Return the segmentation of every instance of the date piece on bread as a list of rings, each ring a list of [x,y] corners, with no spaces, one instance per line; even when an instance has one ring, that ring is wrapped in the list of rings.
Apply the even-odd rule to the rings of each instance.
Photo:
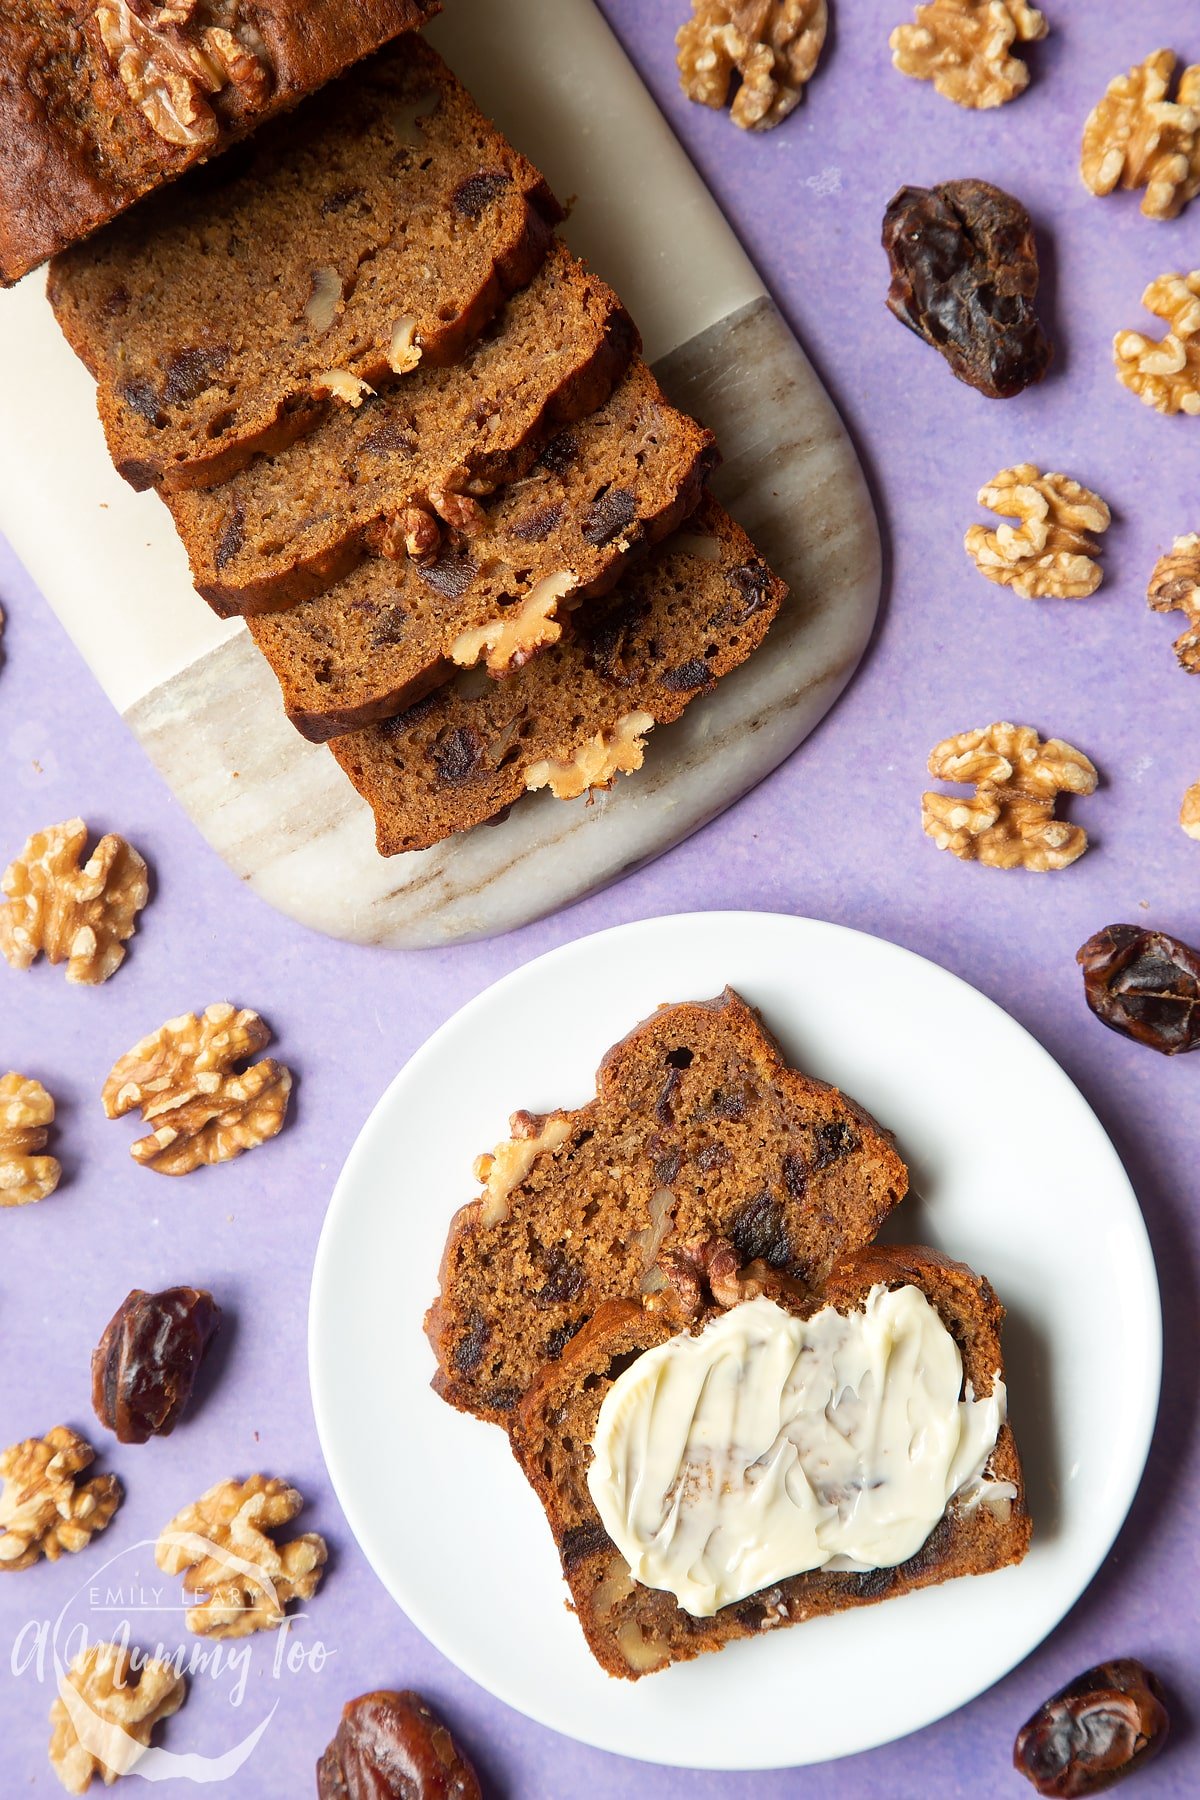
[[[836,1090],[789,1068],[755,1012],[731,989],[713,1001],[664,1006],[607,1053],[599,1071],[596,1098],[577,1110],[513,1116],[513,1137],[476,1166],[485,1192],[456,1215],[443,1255],[440,1292],[425,1322],[439,1364],[433,1386],[451,1405],[505,1423],[544,1365],[554,1361],[603,1303],[661,1289],[660,1254],[712,1234],[729,1239],[741,1255],[810,1284],[819,1283],[844,1253],[869,1242],[907,1190],[907,1171],[890,1138],[863,1110]]]
[[[0,285],[7,285],[52,255],[116,217],[140,197],[222,150],[274,115],[291,107],[398,34],[421,26],[439,10],[437,0],[327,0],[315,7],[284,0],[7,0],[0,7]]]
[[[251,634],[279,679],[288,716],[305,737],[318,742],[404,712],[460,668],[484,661],[493,675],[510,674],[561,637],[562,622],[580,601],[607,590],[620,578],[627,556],[641,545],[653,545],[680,525],[699,502],[703,481],[717,460],[713,436],[668,405],[651,372],[639,359],[600,412],[554,436],[528,477],[503,489],[486,511],[482,531],[471,537],[448,533],[436,541],[433,556],[419,562],[369,558],[334,588],[297,605],[250,619]]]
[[[470,531],[480,524],[478,497],[526,474],[557,427],[582,418],[606,402],[640,346],[637,334],[617,296],[557,240],[530,285],[512,297],[491,327],[458,363],[446,368],[419,366],[400,383],[375,395],[355,389],[316,428],[276,456],[259,458],[219,488],[163,492],[190,559],[197,589],[222,616],[272,610],[320,592],[348,574],[368,553],[405,555],[414,510]]]
[[[546,1509],[576,1612],[592,1653],[610,1675],[632,1679],[749,1637],[965,1575],[990,1572],[1022,1560],[1031,1530],[1017,1450],[1007,1420],[1000,1338],[1003,1311],[985,1280],[931,1249],[867,1246],[836,1262],[815,1291],[776,1276],[764,1263],[743,1267],[729,1243],[713,1240],[662,1257],[668,1288],[649,1298],[608,1301],[529,1389],[510,1423],[513,1451]]]
[[[706,494],[688,525],[647,556],[621,569],[619,590],[578,610],[565,637],[503,680],[489,680],[478,670],[438,689],[402,716],[335,739],[329,748],[374,812],[378,851],[384,856],[420,849],[497,816],[531,789],[547,787],[560,799],[577,798],[641,767],[647,733],[678,718],[689,704],[747,659],[764,638],[787,592],[713,497]]]
[[[155,198],[53,264],[48,288],[61,328],[98,381],[99,409],[115,466],[135,486],[206,487],[230,478],[258,452],[276,452],[314,426],[334,406],[329,379],[381,388],[424,366],[456,362],[514,291],[527,284],[546,255],[561,210],[537,170],[511,149],[425,40],[411,34],[263,132],[242,149]]]

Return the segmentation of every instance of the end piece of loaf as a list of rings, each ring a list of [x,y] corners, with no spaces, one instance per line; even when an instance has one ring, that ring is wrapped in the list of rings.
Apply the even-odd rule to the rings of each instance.
[[[0,10],[0,285],[8,285],[49,257],[110,221],[145,194],[226,148],[272,116],[286,110],[399,33],[423,26],[439,9],[438,0],[330,0],[318,7],[298,6],[291,0],[181,0],[134,5],[128,0],[8,0]]]
[[[397,715],[455,673],[455,668],[486,660],[491,673],[510,673],[559,638],[563,622],[580,601],[612,587],[635,548],[656,543],[692,513],[717,456],[713,436],[668,405],[650,371],[639,360],[600,412],[554,436],[528,477],[504,489],[486,509],[484,528],[473,537],[447,533],[434,558],[425,562],[369,557],[338,586],[293,607],[251,618],[250,631],[280,682],[287,714],[305,736],[319,742]]]
[[[846,1252],[869,1242],[907,1190],[907,1169],[889,1137],[864,1110],[832,1088],[789,1068],[755,1012],[730,988],[715,1001],[664,1006],[607,1053],[599,1071],[596,1098],[577,1111],[513,1116],[514,1137],[485,1172],[485,1192],[456,1215],[444,1253],[440,1291],[425,1324],[438,1364],[434,1387],[451,1404],[491,1420],[508,1420],[544,1365],[558,1357],[604,1303],[661,1286],[656,1264],[664,1249],[717,1234],[731,1240],[741,1255],[815,1285]]]
[[[593,1655],[610,1675],[632,1679],[721,1648],[735,1639],[758,1636],[831,1613],[871,1604],[960,1576],[990,1572],[1022,1560],[1032,1533],[1012,1428],[1005,1422],[986,1468],[987,1477],[1003,1486],[986,1499],[955,1499],[916,1555],[898,1566],[860,1571],[815,1570],[791,1577],[703,1619],[680,1608],[673,1594],[638,1584],[604,1528],[587,1487],[586,1474],[601,1404],[613,1379],[641,1353],[684,1329],[697,1331],[721,1309],[712,1304],[689,1319],[661,1294],[642,1302],[618,1299],[604,1306],[530,1388],[511,1421],[510,1437],[516,1457],[546,1509],[576,1613]],[[781,1282],[767,1290],[780,1306],[806,1316],[829,1304],[847,1312],[862,1304],[873,1286],[916,1286],[927,1296],[959,1346],[965,1379],[976,1397],[985,1398],[1003,1369],[1000,1334],[1003,1311],[989,1285],[965,1267],[928,1248],[868,1246],[838,1261],[813,1293]]]
[[[512,293],[530,280],[546,254],[561,211],[538,171],[511,149],[429,45],[410,34],[265,130],[235,155],[218,160],[54,261],[48,288],[61,328],[97,380],[100,413],[116,468],[137,488],[209,486],[230,478],[257,452],[276,452],[317,423],[333,404],[324,380],[332,370],[378,389],[421,367],[456,362]]]
[[[762,641],[787,593],[740,529],[708,494],[683,530],[635,563],[621,566],[618,591],[581,609],[571,622],[571,634],[507,677],[493,682],[477,671],[441,688],[397,718],[334,739],[330,749],[374,812],[378,849],[383,856],[420,849],[496,816],[521,798],[530,786],[548,786],[561,798],[577,797],[641,766],[646,732],[674,721],[691,702],[744,661]]]
[[[639,348],[637,333],[615,293],[557,241],[531,283],[512,297],[490,329],[459,362],[447,368],[418,367],[402,383],[374,396],[356,394],[278,456],[260,458],[218,488],[163,493],[189,556],[198,591],[224,616],[270,610],[319,593],[349,573],[367,554],[380,552],[413,506],[456,519],[461,506],[526,473],[557,426],[583,417],[605,402]]]

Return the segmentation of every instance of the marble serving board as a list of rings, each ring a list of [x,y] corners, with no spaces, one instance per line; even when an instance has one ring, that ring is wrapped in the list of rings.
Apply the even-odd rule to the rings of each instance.
[[[643,770],[592,801],[557,802],[546,792],[524,799],[505,821],[419,853],[384,860],[375,852],[372,818],[326,749],[305,743],[285,720],[274,680],[239,621],[218,621],[191,588],[185,556],[156,497],[135,495],[111,470],[95,413],[92,383],[57,331],[38,272],[0,298],[0,525],[105,690],[208,841],[267,902],[315,929],[350,940],[408,948],[495,935],[572,902],[668,849],[720,812],[794,751],[834,702],[853,672],[873,628],[880,590],[880,538],[861,467],[832,403],[730,229],[592,0],[451,0],[430,35],[485,108],[573,205],[565,236],[621,293],[643,332],[647,354],[669,395],[716,431],[726,460],[713,486],[791,587],[791,599],[759,653],[676,723],[651,734]]]

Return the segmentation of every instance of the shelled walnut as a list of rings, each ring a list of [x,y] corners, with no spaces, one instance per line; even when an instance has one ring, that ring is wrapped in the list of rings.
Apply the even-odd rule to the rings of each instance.
[[[1105,533],[1111,522],[1110,509],[1099,496],[1061,473],[1042,475],[1035,465],[1027,463],[1004,470],[978,493],[978,503],[1003,516],[1020,519],[1019,527],[972,525],[965,534],[965,548],[982,575],[1026,598],[1078,598],[1092,595],[1102,583],[1102,570],[1097,559],[1099,548],[1091,534]]]
[[[238,1073],[237,1067],[261,1050],[270,1039],[270,1029],[256,1013],[223,1003],[208,1007],[203,1014],[181,1014],[144,1039],[113,1065],[101,1095],[107,1117],[115,1119],[138,1107],[152,1132],[132,1145],[133,1159],[166,1175],[183,1175],[199,1167],[231,1159],[276,1135],[284,1124],[291,1087],[291,1072],[272,1059],[265,1059]]]
[[[404,1800],[481,1800],[481,1789],[474,1769],[446,1727],[419,1694],[409,1691],[378,1691],[361,1696],[345,1705],[336,1734],[319,1761],[317,1772],[318,1800],[383,1800],[392,1794]]]
[[[239,0],[170,0],[155,5],[154,0],[95,0],[96,27],[108,62],[153,131],[166,142],[182,146],[215,145],[220,129],[211,99],[229,88],[244,105],[259,106],[271,91],[272,74],[264,40],[250,22],[241,20]]]
[[[42,1438],[27,1439],[0,1452],[0,1572],[29,1568],[42,1556],[55,1562],[63,1552],[75,1554],[108,1525],[123,1496],[117,1477],[105,1473],[80,1484],[76,1478],[94,1462],[95,1452],[85,1440],[67,1426],[56,1426]]]
[[[1141,210],[1148,218],[1174,219],[1200,190],[1200,65],[1184,70],[1176,102],[1167,99],[1177,60],[1172,52],[1162,48],[1113,81],[1085,123],[1081,154],[1081,174],[1086,186],[1096,195],[1108,195],[1117,187],[1145,190]]]
[[[180,1709],[187,1695],[186,1679],[169,1662],[138,1655],[137,1664],[122,1643],[99,1643],[82,1650],[68,1666],[49,1716],[53,1727],[48,1757],[62,1786],[71,1794],[84,1795],[96,1775],[108,1786],[134,1769],[150,1745],[154,1726]]]
[[[1181,610],[1188,618],[1188,627],[1175,641],[1175,652],[1180,665],[1191,674],[1200,673],[1200,534],[1188,534],[1175,539],[1171,551],[1159,559],[1153,570],[1147,593],[1149,604],[1154,610],[1165,613]]]
[[[656,722],[650,713],[636,710],[620,717],[611,729],[599,731],[577,748],[569,759],[542,759],[530,765],[525,772],[525,786],[530,791],[548,787],[557,799],[567,800],[579,797],[586,792],[611,787],[618,774],[636,772],[643,764],[646,737]]]
[[[1113,340],[1117,378],[1146,404],[1164,414],[1200,415],[1200,270],[1186,274],[1166,274],[1150,284],[1141,298],[1143,307],[1167,324],[1168,330],[1161,340],[1153,340],[1136,331],[1120,331]]]
[[[1200,780],[1186,790],[1181,807],[1180,816],[1180,824],[1185,833],[1194,839],[1200,839]]]
[[[188,1628],[198,1635],[220,1638],[241,1637],[281,1625],[292,1599],[310,1600],[319,1584],[328,1552],[323,1538],[309,1532],[278,1546],[272,1535],[298,1515],[304,1505],[300,1494],[285,1482],[258,1474],[241,1483],[231,1479],[218,1484],[175,1516],[160,1535],[155,1554],[158,1567],[168,1574],[184,1574],[184,1593],[195,1602],[185,1615]]]
[[[1078,859],[1088,847],[1085,830],[1054,817],[1058,793],[1091,794],[1099,780],[1091,760],[1060,739],[1041,740],[1034,728],[1003,722],[945,739],[931,751],[927,768],[937,780],[973,785],[977,791],[969,801],[932,791],[923,795],[923,828],[939,847],[964,860],[977,860],[989,866],[1043,872],[1061,870]]]
[[[777,126],[797,107],[819,61],[828,30],[827,0],[692,0],[692,17],[681,26],[675,39],[682,88],[688,98],[719,110],[729,107],[732,121],[744,129],[763,130]]]
[[[9,865],[0,884],[6,899],[0,906],[0,951],[14,968],[27,970],[43,951],[53,965],[66,961],[68,982],[96,985],[108,979],[125,959],[125,945],[136,929],[137,916],[148,900],[147,866],[141,857],[121,836],[105,835],[82,869],[79,863],[89,834],[84,821],[77,818],[31,835],[18,858]]]
[[[48,1129],[55,1117],[55,1102],[40,1083],[10,1071],[0,1079],[0,1207],[13,1207],[40,1201],[55,1191],[61,1175],[60,1165],[54,1157],[40,1154],[48,1142]]]
[[[932,82],[937,93],[961,106],[974,109],[993,108],[1012,100],[1024,90],[1030,79],[1028,66],[1013,53],[1013,46],[1045,38],[1049,28],[1045,16],[1025,0],[930,0],[916,6],[916,23],[897,26],[889,38],[893,64],[903,74]]]

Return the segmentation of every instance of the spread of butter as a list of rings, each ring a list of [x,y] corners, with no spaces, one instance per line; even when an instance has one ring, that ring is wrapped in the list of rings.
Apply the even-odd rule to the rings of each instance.
[[[703,1618],[788,1576],[824,1566],[859,1569],[895,1566],[916,1553],[957,1494],[965,1505],[985,1496],[984,1470],[1005,1418],[1006,1392],[997,1376],[986,1399],[964,1398],[961,1354],[937,1312],[919,1288],[876,1285],[860,1309],[841,1314],[830,1305],[803,1321],[764,1297],[734,1306],[695,1336],[683,1333],[643,1354],[613,1382],[601,1406],[587,1481],[601,1520],[638,1582],[672,1593],[687,1612]]]

